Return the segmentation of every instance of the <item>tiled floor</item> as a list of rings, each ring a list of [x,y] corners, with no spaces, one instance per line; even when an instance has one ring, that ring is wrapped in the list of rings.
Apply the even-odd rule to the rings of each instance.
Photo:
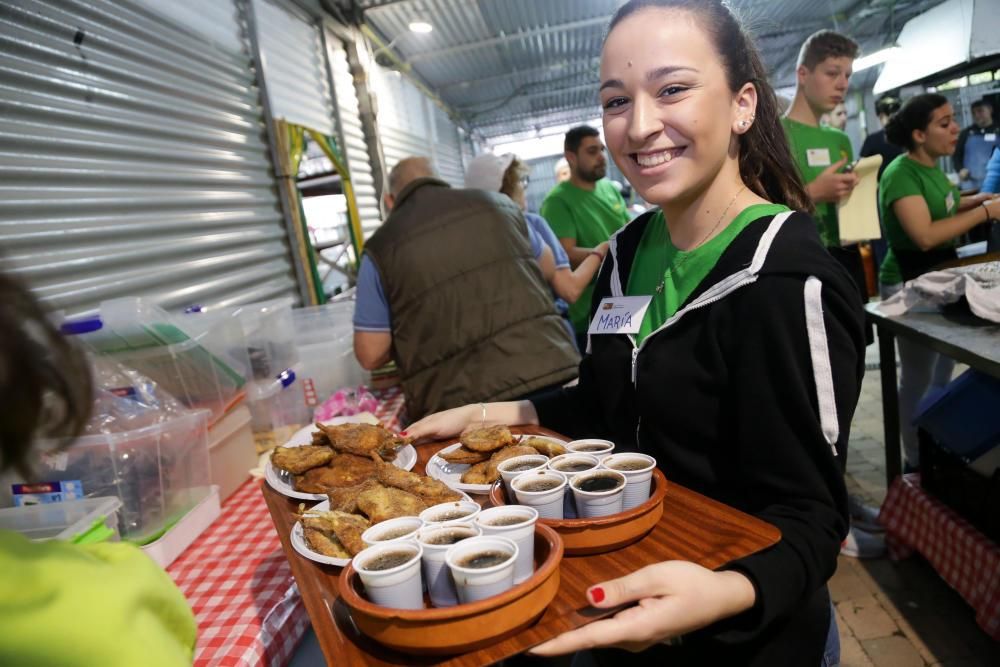
[[[918,667],[929,665],[953,667],[1000,666],[1000,643],[992,641],[976,624],[971,608],[937,576],[933,569],[918,556],[895,564],[886,558],[861,560],[841,556],[837,572],[830,582],[831,594],[836,607],[841,639],[843,667]],[[879,505],[886,495],[879,370],[868,370],[852,428],[848,466],[848,489],[871,504]],[[870,361],[874,352],[874,345],[869,348]]]

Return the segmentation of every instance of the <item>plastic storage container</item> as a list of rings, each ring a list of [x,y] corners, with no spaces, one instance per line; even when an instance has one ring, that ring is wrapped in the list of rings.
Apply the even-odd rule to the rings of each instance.
[[[122,538],[141,544],[155,539],[209,493],[210,477],[207,425],[208,412],[203,410],[183,414],[155,425],[120,433],[83,436],[61,451],[44,456],[35,466],[35,481],[57,481],[80,480],[86,498],[116,496],[122,501],[119,524]],[[0,505],[12,505],[10,484],[5,483],[0,486]],[[55,443],[42,443],[39,450],[54,451]]]
[[[32,541],[58,540],[81,544],[120,540],[118,511],[122,504],[117,497],[96,497],[86,499],[30,506],[0,509],[0,530],[17,531]]]
[[[251,414],[247,405],[240,405],[228,413],[220,420],[209,428],[208,434],[212,484],[218,485],[220,497],[223,501],[235,492],[250,476],[249,471],[257,466],[258,462],[251,425]]]
[[[270,381],[256,381],[248,389],[248,404],[251,414],[251,426],[254,433],[294,431],[303,426],[310,420],[310,413],[305,403],[302,384],[298,379],[298,368],[289,368]],[[281,440],[278,444],[282,444],[285,440]],[[275,439],[281,439],[276,434]]]
[[[63,322],[62,333],[76,336],[97,354],[107,355],[123,365],[136,370],[158,383],[160,387],[189,407],[209,409],[212,421],[219,418],[240,399],[249,369],[245,354],[245,339],[239,323],[231,318],[222,318],[200,321],[173,316],[142,298],[126,298],[102,302],[98,316]]]
[[[315,400],[311,404],[321,403],[338,390],[345,387],[353,387],[367,382],[369,376],[356,360],[353,350],[353,324],[354,300],[344,300],[320,306],[296,309],[292,312],[302,380],[305,391],[315,395]]]
[[[160,566],[166,568],[212,524],[221,512],[218,486],[211,486],[196,505],[159,537],[154,541],[141,546],[142,550]]]

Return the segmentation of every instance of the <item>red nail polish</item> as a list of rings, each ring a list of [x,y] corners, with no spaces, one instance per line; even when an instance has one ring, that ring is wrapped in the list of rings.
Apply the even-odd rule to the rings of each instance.
[[[407,436],[407,430],[406,432],[405,430],[400,432],[400,435],[405,436]]]
[[[605,597],[605,593],[601,587],[594,587],[590,592],[592,598],[595,603],[599,603],[603,601]]]

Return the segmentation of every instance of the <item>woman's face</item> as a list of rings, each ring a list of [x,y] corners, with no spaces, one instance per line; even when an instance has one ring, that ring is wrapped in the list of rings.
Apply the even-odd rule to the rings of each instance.
[[[737,157],[733,134],[740,120],[749,120],[756,103],[755,91],[750,87],[751,105],[741,104],[730,90],[720,58],[695,18],[685,10],[645,9],[631,15],[618,24],[608,36],[602,52],[600,97],[602,106],[605,141],[612,158],[643,199],[657,205],[688,200],[703,191],[719,173],[725,161]]]
[[[930,121],[924,131],[914,130],[913,137],[917,146],[922,147],[929,156],[935,159],[944,156],[952,155],[955,150],[960,129],[956,120],[950,103],[946,103],[933,111]]]

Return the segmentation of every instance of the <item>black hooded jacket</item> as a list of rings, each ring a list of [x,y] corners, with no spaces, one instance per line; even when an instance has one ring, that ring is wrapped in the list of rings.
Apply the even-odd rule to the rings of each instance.
[[[823,249],[813,221],[803,213],[763,217],[751,223],[732,241],[715,266],[672,318],[637,345],[629,335],[591,335],[590,352],[580,365],[580,384],[534,401],[541,425],[574,437],[600,437],[614,440],[621,449],[635,448],[655,457],[662,472],[671,480],[769,522],[781,529],[782,539],[775,546],[727,565],[749,577],[758,593],[754,609],[686,637],[681,648],[657,648],[655,660],[670,658],[665,664],[819,665],[829,622],[829,604],[825,584],[835,570],[840,545],[848,530],[844,467],[850,425],[860,390],[864,361],[863,310],[850,275]],[[594,293],[592,315],[603,297],[623,295],[638,244],[653,214],[644,214],[614,235]]]

